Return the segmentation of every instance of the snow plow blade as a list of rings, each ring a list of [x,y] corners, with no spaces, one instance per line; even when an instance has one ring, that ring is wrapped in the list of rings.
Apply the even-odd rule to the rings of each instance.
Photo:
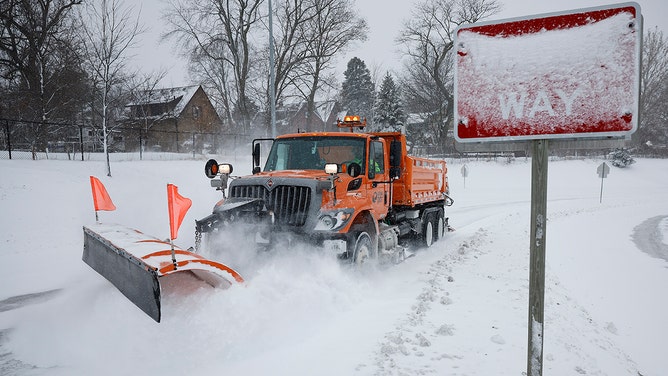
[[[84,239],[83,261],[109,281],[134,304],[157,322],[161,320],[161,295],[160,278],[179,272],[187,272],[216,288],[227,288],[234,283],[242,283],[243,279],[237,272],[223,264],[206,259],[195,253],[175,247],[176,265],[172,260],[171,245],[167,242],[146,235],[136,230],[118,225],[99,224],[94,226],[83,227]]]

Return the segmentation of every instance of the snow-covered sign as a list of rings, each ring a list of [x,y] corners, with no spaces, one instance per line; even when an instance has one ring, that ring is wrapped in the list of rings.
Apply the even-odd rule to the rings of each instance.
[[[454,102],[456,138],[459,142],[511,141],[558,138],[595,138],[620,137],[633,133],[637,127],[639,91],[642,21],[639,4],[632,2],[607,6],[461,26],[456,31],[455,43],[456,49]]]
[[[606,178],[610,171],[610,167],[604,162],[602,164],[598,166],[597,171],[598,176],[601,178]]]

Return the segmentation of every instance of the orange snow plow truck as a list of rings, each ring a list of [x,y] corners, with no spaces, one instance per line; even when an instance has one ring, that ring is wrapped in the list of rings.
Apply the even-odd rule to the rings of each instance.
[[[453,204],[448,187],[446,161],[407,156],[406,136],[398,132],[373,133],[353,132],[354,128],[363,129],[366,123],[357,117],[347,117],[337,125],[350,131],[287,134],[273,139],[258,139],[253,141],[253,174],[248,176],[232,176],[232,165],[209,160],[205,166],[205,173],[211,180],[211,186],[222,192],[223,198],[214,206],[212,214],[196,222],[195,249],[186,250],[124,226],[100,224],[84,227],[84,261],[113,284],[131,301],[156,321],[161,317],[161,279],[172,274],[191,275],[215,287],[225,288],[245,280],[230,266],[204,258],[201,254],[214,255],[218,245],[225,246],[232,234],[251,243],[251,247],[240,247],[234,252],[248,252],[299,241],[320,246],[323,250],[333,252],[342,262],[360,264],[374,261],[399,262],[408,257],[407,239],[417,240],[427,247],[441,238],[449,227],[445,208]],[[261,146],[265,142],[272,142],[264,167],[260,168]]]
[[[353,129],[363,129],[367,122],[356,116],[347,116],[337,125],[351,131],[286,134],[274,139],[254,140],[253,145],[253,175],[231,178],[232,166],[211,160],[205,166],[205,174],[212,179],[211,185],[223,192],[223,199],[216,204],[211,215],[196,222],[196,240],[204,237],[205,243],[215,246],[216,242],[206,241],[224,233],[226,226],[238,225],[250,233],[257,243],[270,245],[295,239],[302,240],[336,251],[339,259],[359,264],[376,258],[396,262],[401,261],[407,254],[404,239],[418,239],[427,247],[442,237],[449,227],[445,209],[454,202],[449,195],[446,161],[407,156],[406,136],[398,132],[370,133],[354,133]],[[260,167],[261,155],[261,141],[273,141],[263,169]]]

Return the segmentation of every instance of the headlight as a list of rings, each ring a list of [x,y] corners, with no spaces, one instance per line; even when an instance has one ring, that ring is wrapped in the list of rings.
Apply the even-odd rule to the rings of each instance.
[[[330,216],[329,215],[325,215],[321,217],[320,220],[325,227],[330,229],[334,227],[336,223],[336,220]]]
[[[232,173],[233,169],[232,165],[230,164],[221,164],[219,165],[220,169],[220,173],[223,174],[228,174]]]
[[[353,209],[340,209],[340,210],[324,212],[320,215],[317,223],[314,230],[326,231],[330,231],[337,230],[345,226],[351,218],[354,211]]]
[[[325,173],[330,174],[330,175],[338,173],[338,166],[337,164],[333,164],[329,163],[325,165]]]

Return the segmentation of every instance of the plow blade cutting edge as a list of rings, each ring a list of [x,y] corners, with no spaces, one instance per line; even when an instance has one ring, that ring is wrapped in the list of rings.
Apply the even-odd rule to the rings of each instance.
[[[206,259],[195,253],[175,247],[174,252],[177,264],[172,261],[172,251],[170,243],[146,235],[136,230],[118,225],[99,224],[94,226],[83,227],[84,239],[83,261],[108,280],[133,303],[157,322],[161,320],[161,295],[160,278],[179,272],[187,272],[216,288],[227,288],[234,283],[242,283],[243,279],[237,272],[223,264]]]

